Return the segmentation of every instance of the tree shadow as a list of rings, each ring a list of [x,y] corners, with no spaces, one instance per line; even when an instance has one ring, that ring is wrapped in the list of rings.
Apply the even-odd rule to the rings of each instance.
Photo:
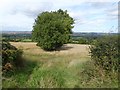
[[[10,71],[4,73],[6,73],[5,76],[5,77],[9,77],[10,75],[10,77],[15,74],[21,74],[19,73],[24,74],[30,74],[33,70],[38,64],[38,62],[36,61],[29,60],[22,58],[21,62],[20,63],[19,61],[20,65],[16,67],[12,70]],[[8,73],[11,73],[9,76]]]
[[[4,82],[5,81],[6,82],[11,81],[11,83],[13,83],[15,82],[14,86],[13,84],[9,84],[11,85],[8,87],[2,87],[5,88],[19,88],[23,86],[24,87],[26,87],[26,81],[28,81],[30,77],[30,76],[33,72],[35,68],[37,68],[39,63],[37,61],[33,61],[24,59],[24,65],[16,68],[15,70],[11,71],[9,71],[5,73],[1,76],[5,77],[1,80]]]
[[[73,47],[65,45],[64,45],[61,47],[56,49],[56,51],[68,50],[72,49]]]

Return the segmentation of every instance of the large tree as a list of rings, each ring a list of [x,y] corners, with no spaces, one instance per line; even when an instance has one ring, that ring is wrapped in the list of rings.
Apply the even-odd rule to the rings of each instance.
[[[68,13],[66,12],[68,11],[64,11],[60,9],[58,11],[44,12],[39,15],[38,16],[35,21],[33,28],[32,35],[33,40],[37,41],[38,43],[36,44],[42,48],[42,49],[47,50],[55,50],[55,49],[60,47],[64,44],[68,42],[70,38],[70,34],[72,33],[71,29],[73,28],[72,23],[73,25],[74,21],[72,17],[70,17]]]

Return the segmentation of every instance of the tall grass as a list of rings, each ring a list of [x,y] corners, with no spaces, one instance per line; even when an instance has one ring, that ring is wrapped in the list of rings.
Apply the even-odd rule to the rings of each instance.
[[[60,56],[50,55],[46,55],[40,56],[42,55],[33,56],[31,59],[28,53],[25,57],[28,60],[25,60],[25,66],[21,69],[17,70],[6,75],[4,75],[3,84],[3,88],[11,88],[9,87],[16,88],[23,88],[21,87],[28,88],[62,88],[66,87],[67,88],[72,87],[70,88],[76,87],[77,83],[78,85],[78,80],[79,76],[77,75],[79,71],[79,69],[82,63],[79,61],[72,65],[70,64],[72,60],[68,57],[70,56]]]
[[[118,88],[118,72],[113,72],[115,73],[111,72],[108,72],[101,67],[99,66],[95,66],[94,62],[92,61],[88,61],[88,62],[83,64],[82,67],[82,68],[79,74],[80,75],[79,82],[80,84],[81,82],[81,86],[87,88],[91,88],[89,87],[96,88]]]
[[[17,88],[20,87],[18,88],[22,87],[26,87],[26,81],[29,80],[29,76],[32,72],[35,67],[36,67],[38,63],[33,61],[29,61],[25,60],[24,63],[24,67],[18,68],[13,72],[10,71],[6,73],[4,73],[2,80],[2,84],[3,88]]]

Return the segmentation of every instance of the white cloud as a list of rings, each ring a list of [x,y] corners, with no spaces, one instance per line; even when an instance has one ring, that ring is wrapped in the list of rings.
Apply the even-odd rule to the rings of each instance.
[[[37,16],[40,13],[44,11],[49,11],[54,10],[52,11],[56,10],[60,9],[60,8],[64,10],[67,9],[69,14],[76,20],[75,23],[75,28],[77,27],[81,27],[83,24],[87,26],[89,28],[90,25],[95,25],[96,27],[101,26],[105,23],[111,19],[117,19],[117,4],[118,0],[73,0],[75,1],[71,0],[0,0],[1,4],[0,2],[0,25],[4,26],[3,27],[3,29],[8,27],[12,28],[13,27],[19,28],[19,30],[25,28],[23,29],[30,30],[31,30],[34,22],[34,20]],[[113,4],[112,6],[111,8],[111,4]],[[76,9],[74,8],[75,6],[76,8]],[[91,29],[93,28],[91,27],[90,27]]]
[[[5,26],[6,24],[12,26],[13,25],[18,26],[22,26],[27,25],[32,23],[30,22],[35,20],[33,19],[28,17],[20,13],[16,13],[18,14],[11,15],[7,15],[5,19],[3,20],[2,21],[2,22]],[[19,19],[19,17],[20,17],[20,18]]]

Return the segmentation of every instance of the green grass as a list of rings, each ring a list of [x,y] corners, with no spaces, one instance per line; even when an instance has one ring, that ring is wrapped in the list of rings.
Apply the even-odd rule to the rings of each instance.
[[[38,88],[42,87],[43,88],[54,87],[52,88],[65,87],[75,87],[76,83],[77,84],[79,76],[76,75],[79,70],[78,65],[75,63],[77,65],[69,66],[69,65],[72,59],[68,56],[49,55],[45,54],[41,55],[34,55],[32,56],[28,54],[25,54],[24,57],[26,58],[25,65],[22,69],[17,69],[17,70],[13,72],[9,72],[11,73],[3,76],[5,76],[5,79],[3,81],[3,86],[4,88],[15,87],[22,87],[29,88],[27,87],[36,88],[34,87]],[[80,61],[78,62],[79,66],[81,64]],[[89,59],[88,57],[87,59]],[[77,67],[78,69],[76,69]],[[77,58],[78,60],[78,57]]]
[[[4,73],[2,83],[3,88],[8,88],[13,87],[11,88],[22,87],[27,87],[25,85],[27,84],[25,84],[28,79],[29,79],[29,75],[31,75],[33,70],[37,65],[38,63],[37,62],[29,61],[24,61],[24,66],[15,70],[10,72]]]
[[[118,87],[117,75],[118,74],[112,73],[106,74],[104,71],[100,72],[100,68],[96,68],[90,60],[90,57],[80,57],[78,54],[77,56],[75,55],[72,56],[68,55],[52,55],[48,54],[32,55],[28,53],[24,53],[23,57],[25,58],[24,65],[24,67],[18,69],[12,72],[7,72],[9,73],[2,75],[4,76],[3,83],[2,81],[3,88],[43,88],[83,88],[88,87],[86,88],[93,87]],[[101,75],[102,73],[103,75],[103,76]]]

